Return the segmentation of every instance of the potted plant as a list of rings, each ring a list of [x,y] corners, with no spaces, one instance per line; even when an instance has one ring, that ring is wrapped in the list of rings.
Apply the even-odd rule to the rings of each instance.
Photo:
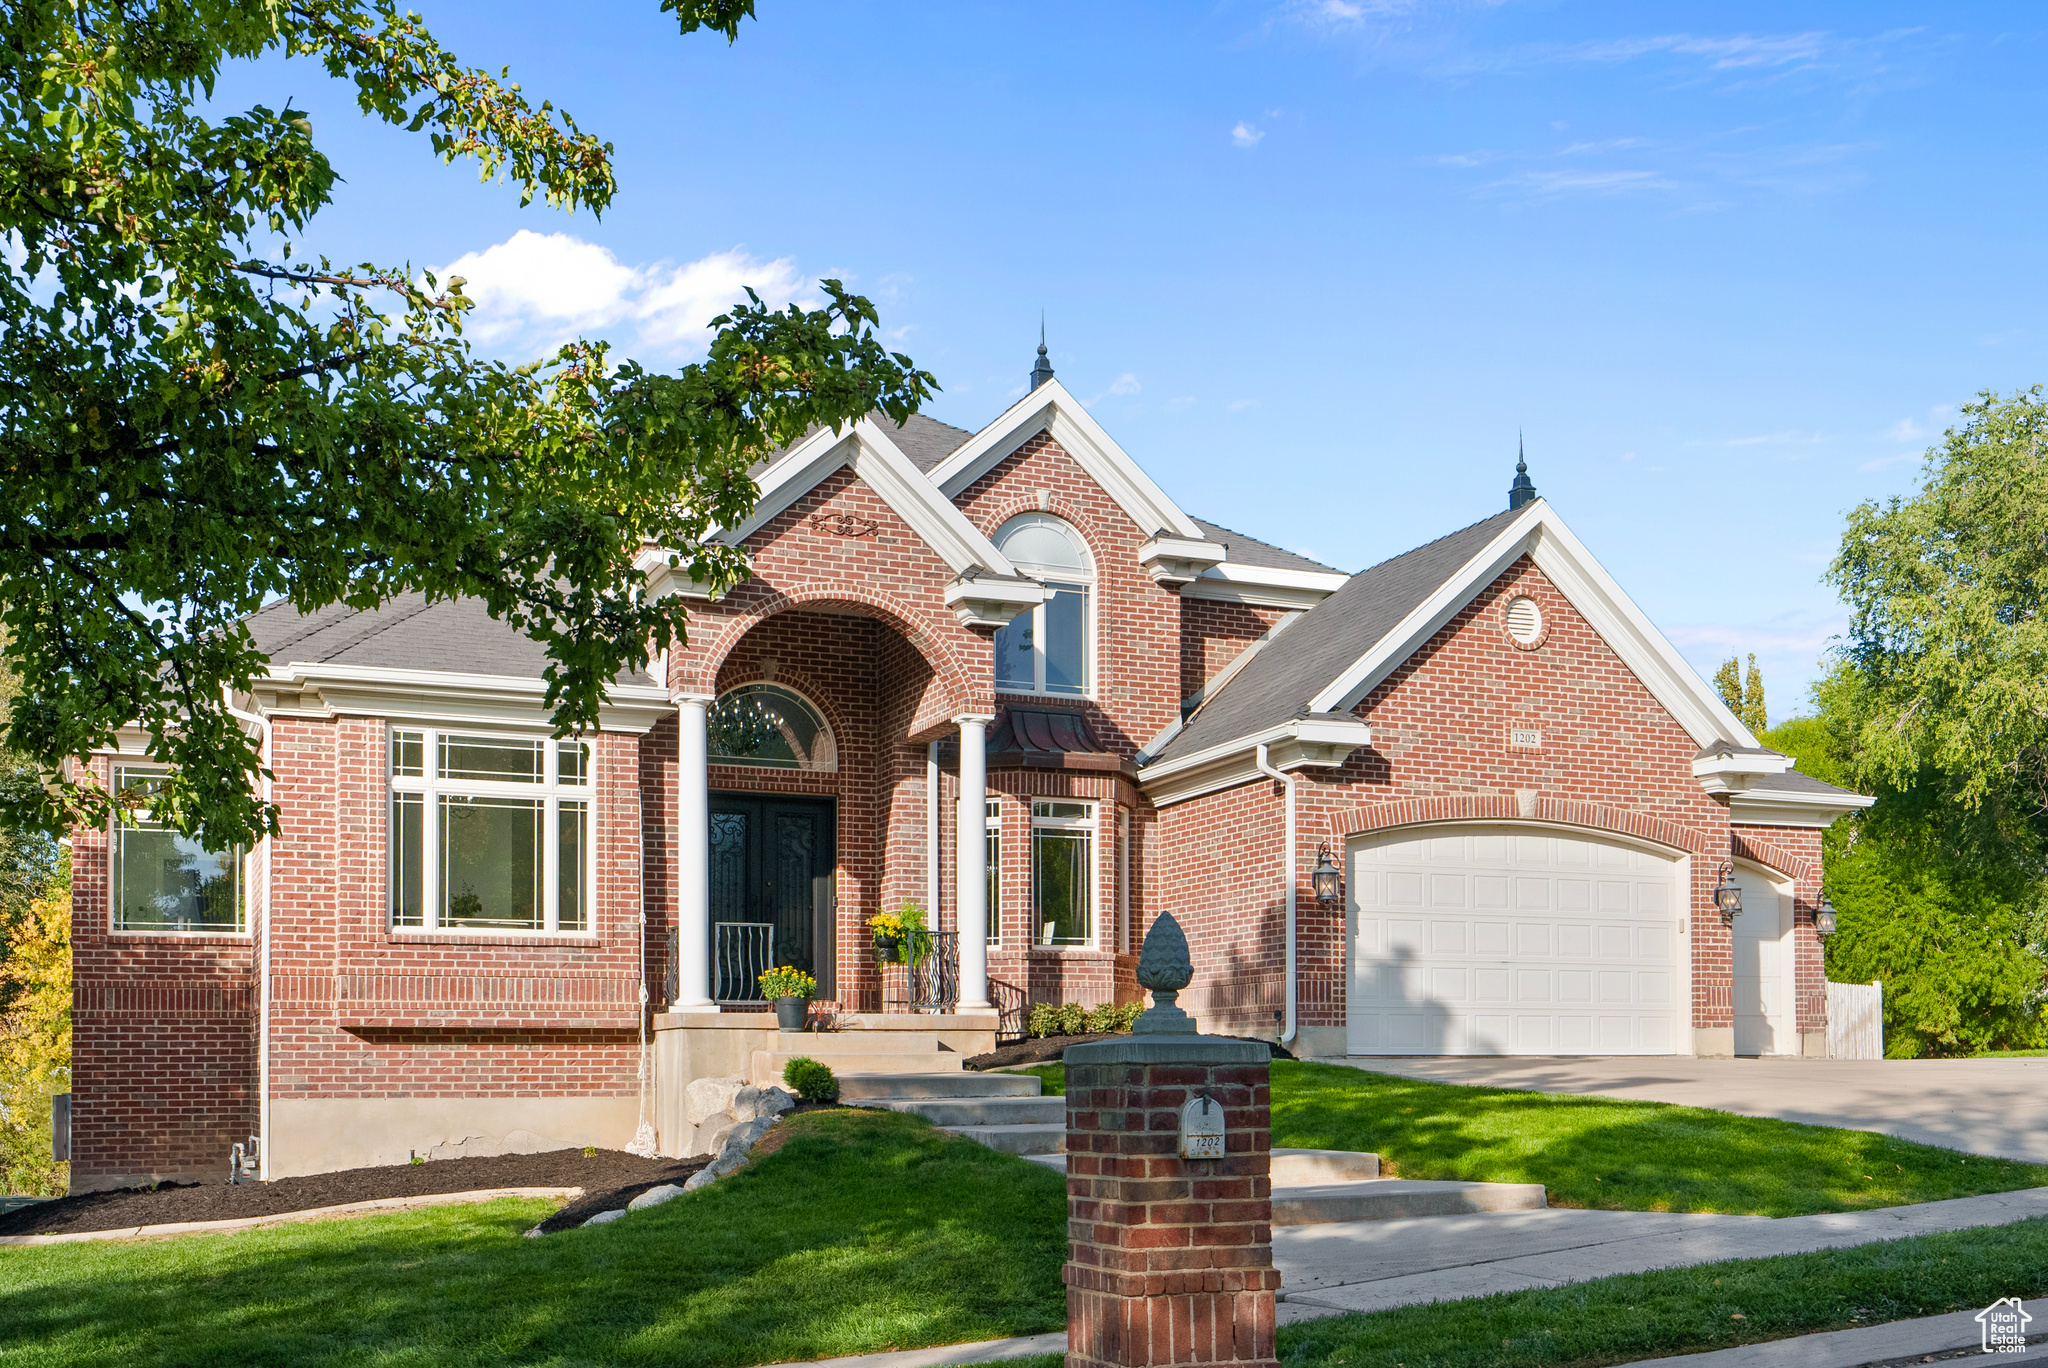
[[[790,1033],[803,1031],[810,1001],[816,990],[816,980],[812,975],[790,966],[778,966],[759,975],[759,983],[763,996],[774,1003],[780,1031]]]
[[[885,964],[896,962],[905,934],[905,928],[902,920],[896,913],[882,912],[870,919],[869,923],[873,936],[877,962]]]
[[[927,913],[919,901],[906,899],[896,915],[902,930],[903,962],[913,970],[931,953],[930,937],[927,925]]]

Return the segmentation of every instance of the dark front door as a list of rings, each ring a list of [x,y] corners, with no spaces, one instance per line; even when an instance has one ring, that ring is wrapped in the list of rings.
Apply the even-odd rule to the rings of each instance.
[[[710,887],[713,995],[720,1002],[759,1001],[758,975],[770,967],[789,964],[818,978],[820,998],[832,997],[834,873],[836,861],[834,800],[714,792],[710,796]]]

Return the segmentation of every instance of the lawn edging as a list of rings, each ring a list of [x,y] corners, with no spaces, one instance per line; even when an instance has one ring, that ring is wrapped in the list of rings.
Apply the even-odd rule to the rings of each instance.
[[[247,1230],[283,1224],[486,1202],[504,1198],[565,1198],[571,1200],[584,1194],[581,1187],[509,1187],[465,1192],[376,1199],[264,1216],[197,1222],[172,1223],[107,1230],[34,1235],[0,1236],[0,1246],[38,1246],[103,1240],[142,1239]]]

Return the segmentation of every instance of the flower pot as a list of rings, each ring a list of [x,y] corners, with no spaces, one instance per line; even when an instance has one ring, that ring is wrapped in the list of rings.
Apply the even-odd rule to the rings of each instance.
[[[897,962],[899,954],[900,942],[894,939],[884,939],[878,938],[874,943],[877,962],[885,964]]]
[[[804,1029],[810,1000],[802,997],[782,997],[773,1000],[778,1021],[779,1031],[787,1033],[797,1033]]]

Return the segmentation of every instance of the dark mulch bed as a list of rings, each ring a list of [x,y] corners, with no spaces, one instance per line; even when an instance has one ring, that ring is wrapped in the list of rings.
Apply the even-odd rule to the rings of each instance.
[[[150,1225],[267,1216],[368,1200],[512,1187],[582,1187],[587,1194],[550,1219],[552,1223],[580,1210],[582,1217],[623,1206],[639,1193],[662,1183],[681,1183],[708,1160],[643,1159],[620,1151],[567,1149],[545,1153],[438,1160],[420,1164],[369,1167],[246,1185],[219,1183],[175,1185],[81,1194],[25,1207],[0,1217],[0,1235],[73,1233]]]
[[[968,1069],[983,1070],[1061,1062],[1066,1047],[1113,1038],[1117,1033],[1085,1033],[1076,1035],[1030,1038],[999,1046],[995,1051],[967,1058],[964,1063]],[[1276,1042],[1250,1037],[1221,1037],[1248,1040],[1268,1045],[1274,1059],[1293,1059],[1292,1053]]]

